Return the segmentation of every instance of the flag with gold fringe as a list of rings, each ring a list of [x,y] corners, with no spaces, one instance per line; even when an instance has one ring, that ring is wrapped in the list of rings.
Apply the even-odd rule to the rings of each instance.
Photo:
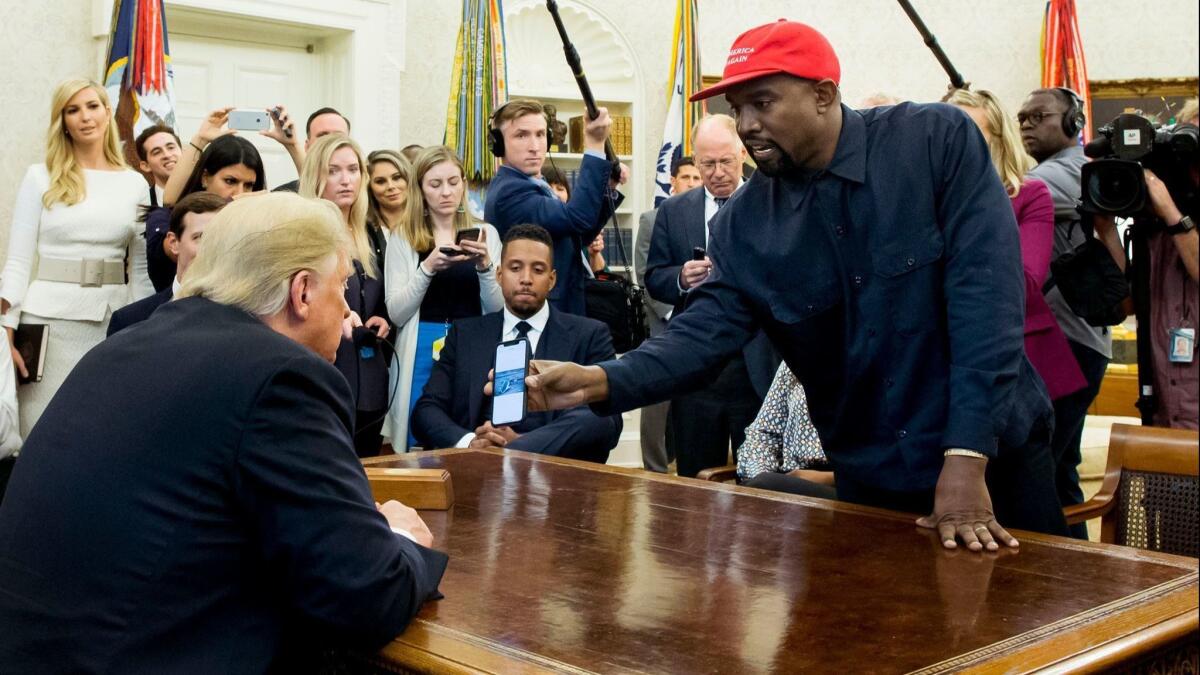
[[[697,25],[697,0],[677,0],[671,64],[671,72],[668,90],[668,108],[662,142],[656,164],[655,190],[654,203],[656,207],[670,195],[671,169],[680,157],[692,155],[691,139],[692,130],[704,112],[703,102],[689,103],[688,98],[702,87],[699,54],[696,43]]]
[[[1084,112],[1090,110],[1091,98],[1086,65],[1075,0],[1048,0],[1045,11],[1041,39],[1042,72],[1041,87],[1065,87],[1075,91],[1082,99]],[[1092,121],[1089,114],[1083,133],[1084,142],[1090,141],[1093,133]]]
[[[115,108],[115,119],[127,162],[137,167],[137,159],[133,141],[142,130],[159,123],[175,127],[175,100],[163,0],[116,0],[114,5],[104,75],[104,85]]]
[[[463,0],[462,23],[456,45],[446,123],[445,143],[457,152],[463,162],[468,180],[475,182],[486,182],[494,175],[499,161],[490,154],[487,141],[489,122],[492,112],[507,99],[507,78],[502,0]]]

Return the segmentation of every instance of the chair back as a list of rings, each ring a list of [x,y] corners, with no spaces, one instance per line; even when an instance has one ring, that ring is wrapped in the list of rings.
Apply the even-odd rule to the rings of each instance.
[[[1101,541],[1173,554],[1200,557],[1200,458],[1198,454],[1200,435],[1194,431],[1113,424],[1105,486],[1115,477],[1117,481],[1114,507],[1103,517]]]

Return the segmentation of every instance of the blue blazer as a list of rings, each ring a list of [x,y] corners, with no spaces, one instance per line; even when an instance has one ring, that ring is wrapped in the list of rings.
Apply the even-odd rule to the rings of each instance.
[[[155,294],[132,303],[113,312],[108,326],[106,335],[110,337],[116,333],[130,326],[141,322],[149,318],[158,307],[170,301],[173,296],[173,288],[169,284],[165,289]]]
[[[193,296],[166,304],[149,319],[102,342],[80,360],[29,435],[0,510],[0,668],[6,672],[131,672],[263,673],[276,661],[287,625],[336,643],[376,649],[404,630],[426,599],[434,595],[448,558],[394,533],[377,509],[351,439],[354,416],[346,381],[330,364],[243,311]]]
[[[673,318],[682,312],[690,294],[681,292],[678,281],[683,264],[692,259],[693,247],[706,247],[705,226],[705,189],[698,187],[681,194],[670,197],[659,205],[653,228],[645,278],[648,291],[652,299],[673,305]],[[782,359],[762,330],[741,350],[753,387],[760,398],[765,398]]]
[[[454,321],[422,395],[415,405],[412,416],[414,438],[426,448],[452,447],[466,434],[472,432],[491,415],[491,399],[482,393],[493,362],[495,348],[502,338],[503,312]],[[617,444],[622,428],[621,415],[597,416],[586,405],[563,411],[529,413],[523,422],[512,427],[522,436],[508,446],[514,449],[606,463],[610,450]],[[589,365],[615,357],[608,328],[598,321],[552,310],[533,357]]]
[[[488,188],[485,209],[485,220],[493,225],[502,236],[512,227],[519,224],[535,224],[547,229],[554,241],[554,266],[558,281],[548,297],[552,307],[560,311],[580,315],[587,313],[583,286],[588,275],[581,256],[582,249],[594,239],[611,216],[612,210],[624,200],[619,192],[609,190],[610,164],[596,156],[584,155],[569,201],[565,203],[531,177],[509,166],[501,166]]]

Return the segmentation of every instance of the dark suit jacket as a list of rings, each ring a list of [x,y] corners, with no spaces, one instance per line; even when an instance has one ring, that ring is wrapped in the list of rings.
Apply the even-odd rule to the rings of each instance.
[[[132,303],[113,312],[107,330],[107,336],[111,336],[127,327],[141,322],[149,318],[156,309],[171,300],[173,296],[173,288],[170,286],[155,294]]]
[[[385,410],[388,406],[389,392],[389,379],[388,370],[390,346],[368,343],[370,358],[364,358],[361,349],[363,342],[356,344],[353,340],[343,339],[339,346],[334,365],[345,377],[354,396],[356,410],[372,412]],[[375,227],[369,225],[376,269],[376,277],[370,277],[358,261],[354,261],[354,272],[347,279],[344,296],[350,309],[358,314],[364,323],[371,318],[377,316],[388,319],[385,298],[382,239]]]
[[[579,315],[586,314],[584,286],[587,275],[581,256],[582,249],[595,238],[611,215],[609,194],[617,207],[624,198],[619,192],[609,192],[610,164],[596,157],[584,155],[569,203],[564,203],[529,176],[511,167],[501,166],[488,188],[484,219],[494,226],[502,236],[512,227],[519,224],[536,224],[546,229],[554,239],[554,266],[557,276],[557,282],[549,297],[552,306],[561,311]]]
[[[451,326],[444,346],[412,415],[412,427],[415,438],[426,448],[451,447],[491,416],[491,399],[482,393],[493,362],[495,349],[503,334],[503,311],[487,315],[459,320]],[[563,411],[529,413],[523,422],[512,427],[522,436],[507,447],[543,454],[605,462],[609,452],[618,442],[622,427],[620,415],[598,417],[586,405]],[[567,361],[588,365],[615,357],[608,328],[600,322],[551,309],[545,330],[538,343],[534,358]]]
[[[169,257],[163,249],[163,244],[168,231],[172,209],[165,206],[151,207],[146,213],[144,235],[146,248],[147,272],[156,291],[159,292],[170,288],[176,275],[177,267],[176,262]]]
[[[674,317],[683,311],[688,295],[680,291],[679,281],[682,264],[692,259],[693,247],[706,247],[704,211],[705,207],[705,190],[700,186],[679,195],[672,196],[659,205],[654,223],[645,277],[648,291],[653,299],[674,306]],[[742,353],[752,385],[760,398],[765,398],[781,359],[764,332],[760,330],[754,339],[743,348]]]
[[[402,631],[437,586],[447,559],[392,532],[375,505],[350,437],[354,417],[345,380],[330,364],[243,311],[199,298],[186,298],[166,304],[152,318],[101,343],[81,359],[29,435],[0,512],[0,669],[8,672],[141,672],[262,673],[277,654],[285,621],[337,642],[377,648]]]

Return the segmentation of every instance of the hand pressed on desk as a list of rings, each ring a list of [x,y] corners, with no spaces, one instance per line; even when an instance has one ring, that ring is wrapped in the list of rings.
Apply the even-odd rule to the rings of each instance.
[[[1010,547],[1016,547],[1020,544],[997,521],[993,513],[991,498],[985,482],[986,459],[957,456],[946,456],[935,490],[933,513],[916,521],[919,526],[937,530],[944,548],[951,549],[957,548],[957,539],[961,539],[969,551],[998,551],[1001,542]]]

